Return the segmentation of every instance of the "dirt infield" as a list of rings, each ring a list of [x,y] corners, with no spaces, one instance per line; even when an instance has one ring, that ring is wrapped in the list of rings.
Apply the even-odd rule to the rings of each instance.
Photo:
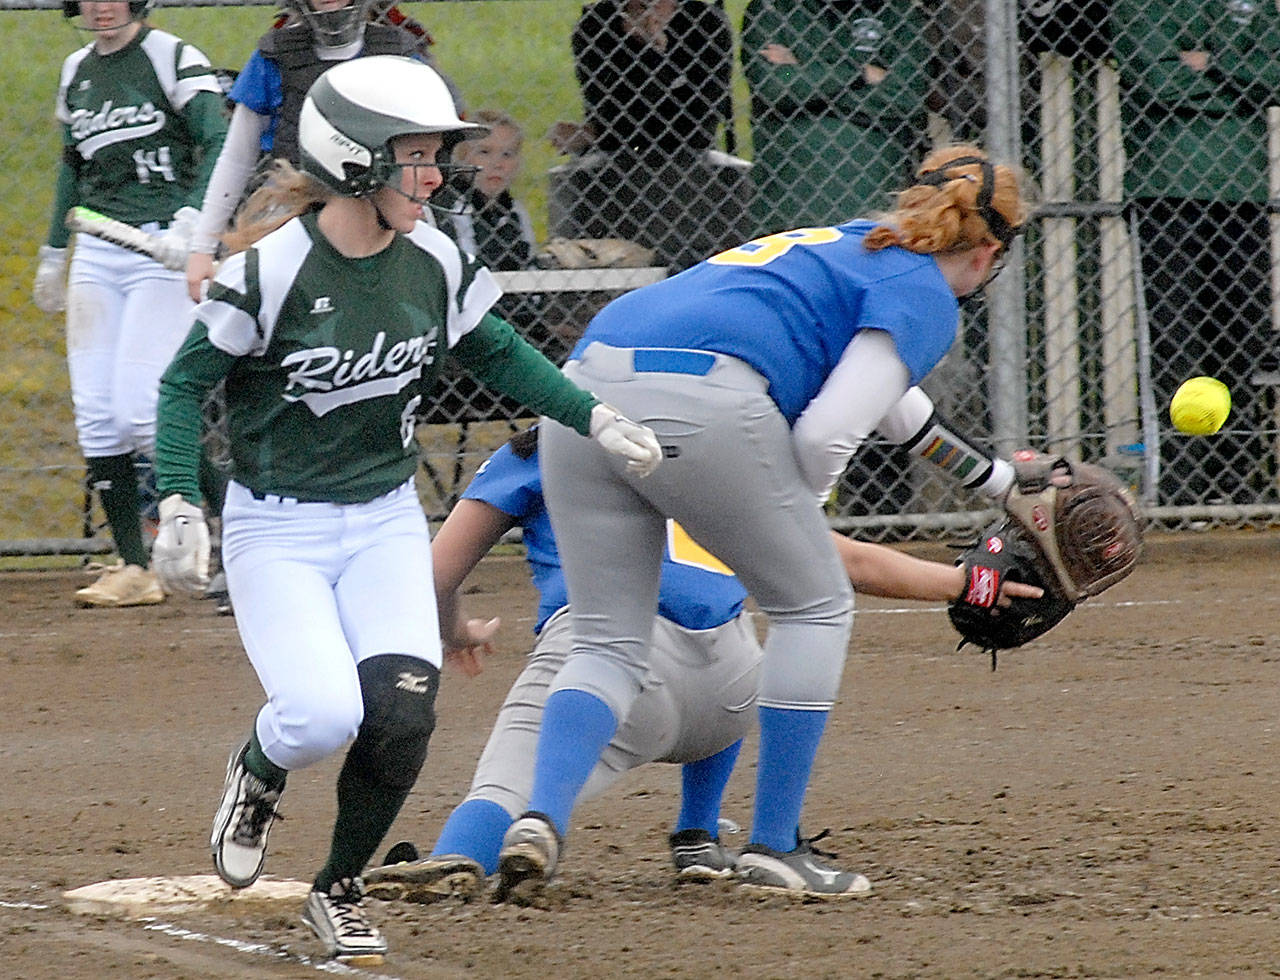
[[[1138,572],[1023,651],[1004,654],[995,674],[981,655],[954,652],[955,636],[938,608],[862,599],[843,687],[805,809],[808,832],[830,827],[829,849],[872,878],[876,893],[868,899],[824,904],[750,897],[730,885],[676,887],[669,872],[665,834],[677,805],[678,771],[648,766],[609,797],[578,809],[565,861],[545,909],[449,903],[428,907],[370,903],[393,948],[384,967],[345,974],[409,978],[488,977],[1272,977],[1280,975],[1280,587],[1280,536],[1244,533],[1157,540]],[[69,598],[84,576],[26,572],[0,574],[4,660],[0,696],[0,975],[17,978],[293,978],[319,975],[318,948],[291,904],[222,903],[140,920],[71,914],[61,897],[66,889],[109,878],[206,873],[208,827],[230,745],[247,731],[261,695],[230,621],[194,599],[143,610],[76,610]],[[447,674],[440,696],[440,720],[425,771],[391,837],[428,843],[464,790],[490,723],[525,650],[532,599],[520,557],[485,560],[470,600],[475,612],[503,615],[502,654],[478,680]],[[267,867],[275,877],[309,879],[326,850],[336,761],[292,776]],[[725,815],[748,825],[754,745],[748,743],[728,795]]]

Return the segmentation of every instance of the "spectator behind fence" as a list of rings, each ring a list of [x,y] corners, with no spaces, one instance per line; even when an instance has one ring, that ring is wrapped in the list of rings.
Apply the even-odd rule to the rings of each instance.
[[[751,94],[754,155],[752,216],[757,234],[766,234],[802,226],[824,226],[846,220],[867,208],[889,209],[889,191],[904,185],[915,163],[922,157],[929,50],[918,5],[910,0],[749,0],[744,16],[741,55]]]
[[[793,228],[837,224],[865,211],[890,208],[890,190],[907,184],[915,163],[923,156],[926,127],[925,105],[929,51],[919,10],[910,0],[850,2],[843,0],[751,0],[744,14],[741,55],[752,97],[752,127],[754,148],[752,214],[754,234],[767,234]],[[884,490],[857,505],[865,512],[896,513],[909,508],[914,489],[900,476],[909,468],[908,458],[902,449],[868,443],[850,464],[850,473],[841,488],[875,486]]]
[[[485,108],[467,118],[489,128],[487,136],[460,144],[454,152],[454,162],[474,170],[459,170],[455,179],[438,193],[439,204],[433,206],[436,222],[466,252],[473,255],[493,271],[515,271],[534,267],[536,243],[532,222],[526,206],[512,195],[512,185],[522,167],[523,129],[509,113]],[[538,321],[540,301],[537,294],[506,294],[494,308],[506,320],[526,331]]]
[[[225,232],[255,173],[266,160],[277,158],[298,164],[297,132],[299,111],[309,86],[329,67],[355,57],[379,54],[411,55],[430,62],[425,50],[432,41],[421,25],[400,13],[394,6],[372,0],[284,0],[285,14],[260,40],[228,95],[234,106],[226,142],[209,181],[187,266],[188,292],[198,302],[202,285],[211,278],[220,235]],[[451,85],[450,91],[458,103],[458,93]]]
[[[513,117],[501,110],[481,109],[468,118],[489,129],[488,135],[460,143],[452,155],[459,166],[450,182],[433,197],[432,210],[437,226],[454,240],[460,248],[494,271],[516,271],[535,267],[536,239],[528,208],[513,196],[511,186],[522,168],[523,130]],[[441,397],[423,419],[434,423],[478,420],[521,415],[522,405],[482,388],[471,376],[451,365],[446,365],[442,374]],[[507,292],[497,302],[493,309],[547,356],[559,364],[571,348],[573,341],[560,338],[548,324],[548,305],[543,293]]]
[[[547,135],[557,149],[578,158],[553,172],[552,233],[566,237],[621,237],[655,248],[662,263],[680,269],[742,239],[748,163],[713,149],[719,125],[731,125],[730,94],[732,31],[722,8],[702,0],[599,0],[585,8],[573,31],[572,46],[585,114],[585,123],[557,122]]]
[[[1200,373],[1218,377],[1231,388],[1234,404],[1230,429],[1208,442],[1171,436],[1162,440],[1160,498],[1162,503],[1185,504],[1255,495],[1262,488],[1264,448],[1252,432],[1261,425],[1259,390],[1251,378],[1261,367],[1273,367],[1268,222],[1268,106],[1276,104],[1280,87],[1280,14],[1273,3],[1205,3],[1182,0],[1154,5],[1146,0],[1122,0],[1112,6],[1111,24],[1122,82],[1122,111],[1127,159],[1125,191],[1136,216],[1152,350],[1150,359],[1157,407],[1164,410],[1180,381]]]

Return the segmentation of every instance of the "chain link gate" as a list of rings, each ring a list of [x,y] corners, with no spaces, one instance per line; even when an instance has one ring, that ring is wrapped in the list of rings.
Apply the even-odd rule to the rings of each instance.
[[[966,304],[958,343],[924,386],[958,427],[1006,454],[1023,445],[1102,461],[1131,483],[1163,526],[1263,526],[1276,520],[1280,372],[1272,336],[1280,324],[1280,217],[1280,11],[1275,0],[1042,0],[646,0],[627,16],[623,0],[456,0],[376,7],[383,20],[423,27],[422,47],[454,82],[468,113],[503,112],[523,131],[523,168],[510,190],[528,212],[534,240],[522,254],[493,259],[511,296],[502,312],[550,356],[561,360],[596,309],[610,298],[756,235],[887,209],[929,146],[948,139],[980,142],[1001,162],[1019,162],[1041,193],[1035,216],[985,300]],[[3,0],[5,64],[16,66],[3,107],[10,178],[4,188],[0,323],[6,355],[0,377],[0,555],[109,551],[87,506],[65,379],[61,318],[38,313],[29,301],[35,254],[47,226],[58,140],[51,110],[59,63],[83,38],[64,24],[53,0]],[[877,441],[861,450],[837,489],[831,521],[870,539],[955,538],[981,526],[986,505],[894,447]],[[528,419],[461,374],[452,374],[419,431],[424,446],[421,493],[430,515],[441,518],[486,454]],[[162,5],[151,21],[202,48],[219,68],[239,69],[275,16],[274,8],[251,3],[200,0]],[[1233,392],[1233,410],[1224,432],[1209,438],[1181,436],[1168,424],[1167,403],[1178,382],[1198,373],[1220,377]],[[486,216],[463,188],[456,199],[473,211],[461,234],[482,235]]]

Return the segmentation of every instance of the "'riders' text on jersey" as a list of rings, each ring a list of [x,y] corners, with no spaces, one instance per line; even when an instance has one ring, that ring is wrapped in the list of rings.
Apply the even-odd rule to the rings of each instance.
[[[350,259],[339,254],[319,231],[314,213],[295,218],[248,250],[228,259],[196,316],[214,347],[237,358],[225,381],[235,479],[255,492],[342,503],[368,501],[406,482],[416,467],[415,415],[434,387],[444,353],[473,328],[501,293],[487,270],[471,263],[446,236],[424,224],[368,259]]]
[[[824,384],[856,332],[873,328],[889,333],[915,385],[938,363],[953,342],[959,321],[959,304],[932,256],[916,254],[896,246],[869,253],[862,242],[875,223],[861,220],[833,227],[797,229],[761,238],[721,253],[673,277],[617,298],[595,317],[571,357],[576,358],[595,340],[613,346],[693,349],[728,354],[751,365],[770,382],[769,393],[788,422],[793,424]]]
[[[202,137],[191,132],[183,110],[201,93],[212,93],[221,105],[222,91],[203,52],[174,36],[143,25],[135,37],[119,51],[100,55],[91,44],[71,54],[63,64],[56,108],[57,119],[63,124],[68,157],[78,178],[78,203],[127,223],[167,222],[177,210],[190,202],[196,180],[197,149]]]

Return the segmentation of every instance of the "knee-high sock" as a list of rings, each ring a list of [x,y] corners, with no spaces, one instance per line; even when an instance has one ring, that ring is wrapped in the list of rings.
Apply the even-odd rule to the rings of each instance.
[[[604,701],[591,694],[574,689],[562,689],[552,693],[546,702],[536,753],[535,774],[529,809],[548,815],[561,835],[565,834],[575,801],[605,747],[616,732],[617,720]]]
[[[761,707],[759,711],[760,729],[760,745],[757,772],[755,804],[751,842],[764,845],[779,851],[791,851],[796,847],[802,806],[816,752],[828,717],[828,712]]]
[[[86,460],[91,482],[96,490],[111,531],[116,550],[125,563],[147,567],[149,555],[142,540],[138,484],[132,453],[115,456],[90,458]]]
[[[488,800],[473,799],[462,802],[449,816],[432,851],[432,855],[463,855],[476,861],[484,867],[486,874],[494,874],[497,869],[502,838],[514,819],[501,806]]]
[[[327,892],[335,881],[358,876],[373,855],[393,823],[410,791],[410,786],[392,786],[368,776],[362,761],[353,759],[350,751],[337,780],[337,810],[329,855],[326,864],[317,876],[313,888]]]
[[[677,831],[696,828],[704,829],[714,837],[718,835],[718,822],[723,794],[743,743],[741,739],[714,755],[682,767],[682,803],[675,827]]]

